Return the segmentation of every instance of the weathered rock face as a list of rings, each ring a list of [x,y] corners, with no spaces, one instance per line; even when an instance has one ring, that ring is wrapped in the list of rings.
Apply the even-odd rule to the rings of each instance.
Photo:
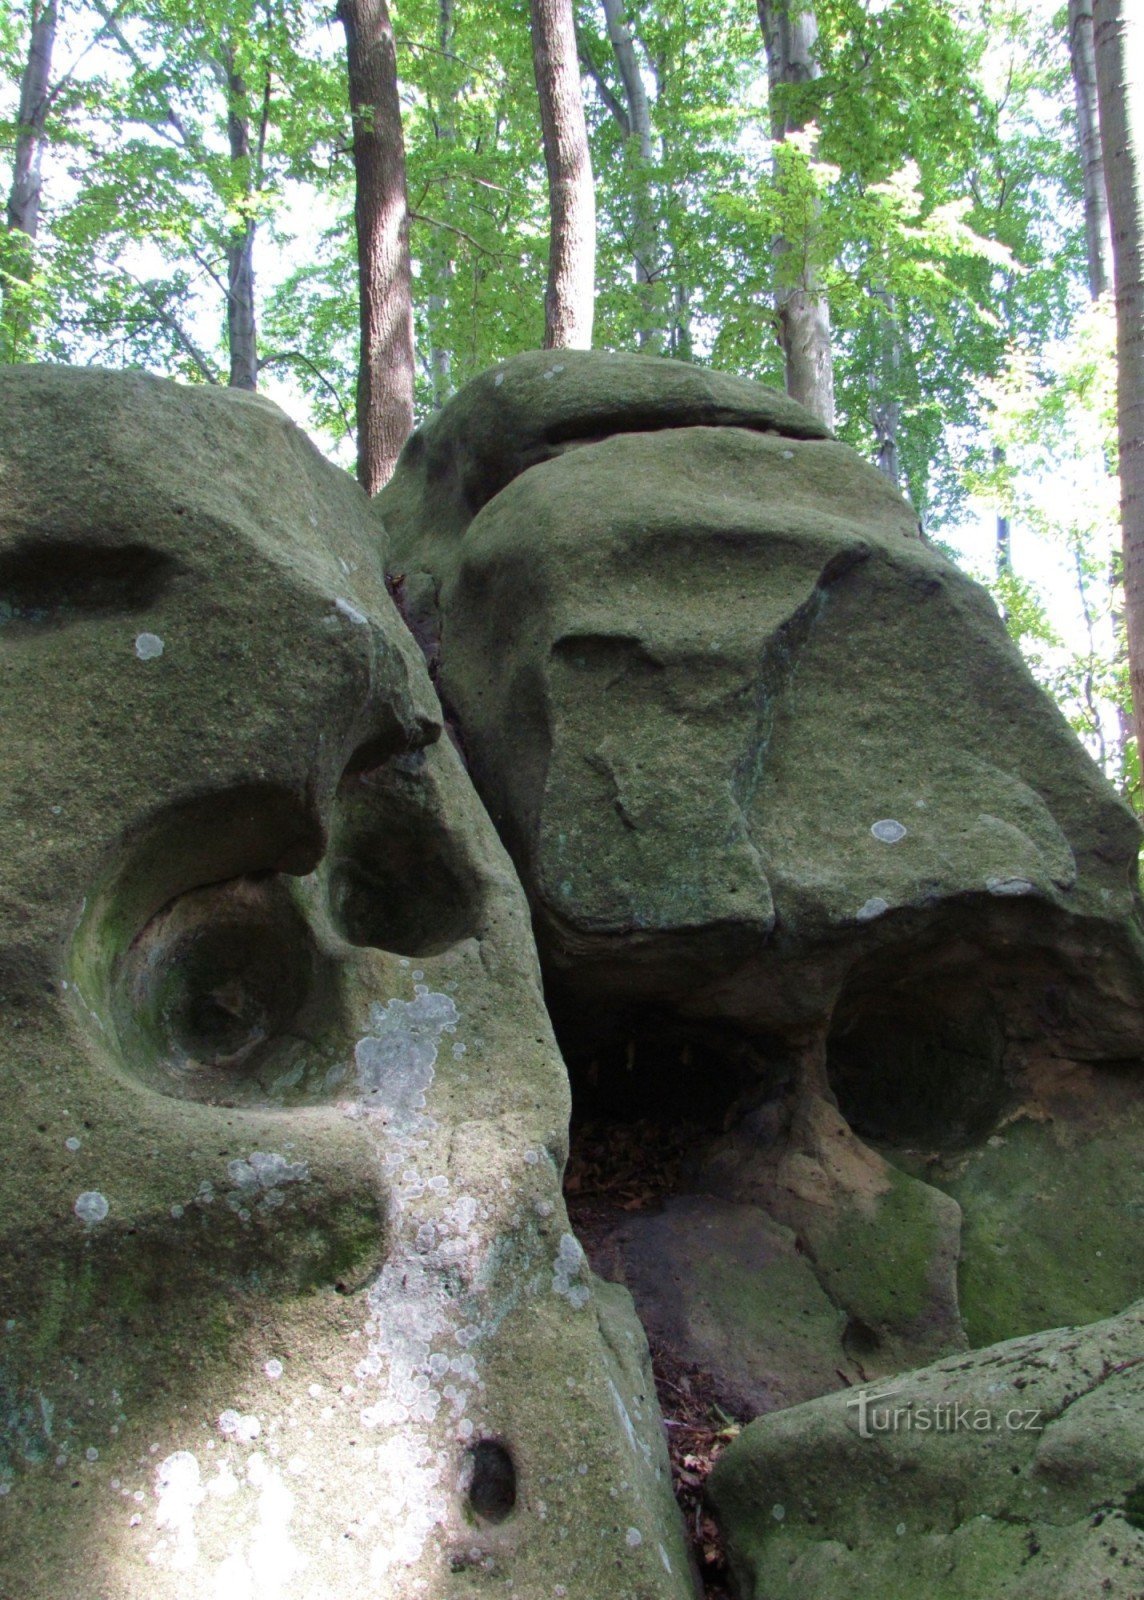
[[[1099,1594],[1130,1600],[1144,1590],[1144,1301],[1115,1318],[1080,1329],[1061,1329],[1002,1344],[903,1375],[884,1385],[825,1397],[756,1421],[730,1446],[708,1483],[726,1534],[740,1593],[749,1600],[780,1594],[798,1600],[975,1600],[1005,1595],[1013,1600],[1064,1600]]]
[[[678,1597],[692,1592],[640,1330],[622,1289],[594,1289],[560,1201],[568,1085],[545,1015],[520,887],[447,739],[425,670],[385,591],[366,500],[267,402],[133,376],[27,368],[0,373],[0,809],[0,1065],[5,1085],[5,1159],[0,1171],[0,1394],[0,1562],[10,1591],[30,1600],[395,1597],[485,1594]]]
[[[889,969],[924,986],[925,1007],[956,946],[967,987],[987,950],[1014,982],[1032,958],[1066,978],[1086,963],[1083,1010],[1064,1025],[1087,1054],[1137,1050],[1137,1009],[1114,1005],[1124,984],[1140,1000],[1140,938],[1132,882],[1139,830],[1020,663],[989,598],[921,540],[911,510],[881,477],[784,399],[756,386],[645,357],[524,355],[476,381],[413,441],[380,505],[389,541],[387,566],[402,576],[415,622],[438,642],[440,686],[457,718],[477,783],[523,872],[548,965],[577,994],[673,997],[683,1010],[732,1016],[758,1030],[815,1027],[842,997],[853,1010]]]
[[[911,510],[887,482],[782,396],[707,371],[641,357],[567,352],[521,356],[472,383],[410,442],[393,482],[380,498],[389,570],[455,722],[477,786],[515,861],[530,899],[552,1015],[586,1115],[708,1114],[690,1185],[733,1205],[754,1204],[791,1235],[844,1323],[830,1371],[893,1371],[965,1344],[1116,1310],[1144,1290],[1144,1253],[1125,1244],[1095,1293],[1086,1259],[1115,1189],[1117,1223],[1144,1201],[1129,1128],[1140,1127],[1144,943],[1136,874],[1139,828],[1024,668],[988,596],[921,539]],[[1089,1100],[1111,1119],[1057,1113],[1070,1097],[1043,1093],[1045,1061],[1081,1061]],[[632,1286],[656,1276],[637,1230],[624,1222],[617,1255]],[[1058,1211],[1022,1200],[1030,1161],[1058,1174]],[[1022,1299],[1006,1265],[1057,1263]],[[797,1374],[775,1370],[772,1404],[797,1391]],[[959,1308],[959,1270],[972,1285],[972,1328]],[[1068,1183],[1069,1172],[1110,1170],[1106,1184]],[[787,1348],[782,1319],[760,1337]],[[756,1387],[765,1364],[728,1380]]]

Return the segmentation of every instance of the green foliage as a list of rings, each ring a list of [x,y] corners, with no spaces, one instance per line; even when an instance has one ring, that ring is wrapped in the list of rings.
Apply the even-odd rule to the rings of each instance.
[[[1116,470],[1115,322],[1112,305],[1106,299],[1079,313],[1069,337],[1034,353],[1026,341],[1012,346],[999,376],[982,384],[982,396],[990,406],[989,449],[982,449],[968,475],[968,487],[995,505],[1001,513],[1038,535],[1047,551],[1055,552],[1072,579],[1075,623],[1067,643],[1048,622],[1043,595],[1035,584],[1001,571],[992,584],[1011,630],[1039,681],[1052,693],[1081,737],[1127,796],[1138,796],[1124,629]]]

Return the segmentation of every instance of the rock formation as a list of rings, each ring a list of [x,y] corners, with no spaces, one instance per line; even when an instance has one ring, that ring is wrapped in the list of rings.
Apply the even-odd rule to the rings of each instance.
[[[756,1410],[806,1394],[812,1368],[832,1383],[918,1364],[965,1345],[1119,1310],[1144,1289],[1141,1168],[1144,945],[1135,871],[1140,829],[1021,662],[989,597],[921,537],[912,510],[884,479],[783,396],[697,367],[633,356],[563,352],[522,355],[473,382],[414,437],[380,501],[390,578],[430,662],[474,779],[529,893],[549,1001],[581,1116],[701,1120],[687,1198],[654,1219],[620,1218],[609,1261],[631,1283],[650,1326],[718,1366],[772,1313],[753,1355],[722,1373]],[[705,1254],[722,1286],[741,1285],[742,1240],[763,1228],[753,1289],[715,1304],[691,1267]],[[792,1294],[814,1325],[815,1358],[802,1366],[787,1323]],[[1094,1267],[1094,1242],[1113,1228],[1117,1245]]]
[[[760,1418],[729,1450],[712,1486],[744,1595],[1130,1595],[1141,1588],[1140,1384],[1144,1279],[1144,928],[1135,872],[1140,829],[1023,668],[988,597],[925,542],[901,497],[783,396],[678,362],[569,352],[519,357],[474,382],[410,441],[392,485],[372,505],[267,401],[129,375],[32,368],[0,371],[0,1064],[7,1092],[0,1188],[0,1571],[18,1600],[478,1600],[682,1600],[695,1592],[642,1329]],[[573,1128],[631,1123],[679,1153],[679,1179],[662,1205],[596,1217],[587,1261],[560,1193]],[[890,1389],[915,1419],[947,1404],[1038,1409],[1039,1429],[853,1431],[854,1401]]]
[[[810,1600],[1072,1600],[1093,1595],[1132,1600],[1144,1590],[1144,1301],[1116,1317],[1087,1327],[1033,1335],[761,1418],[733,1443],[710,1477],[710,1493],[727,1533],[744,1600],[782,1595]]]
[[[677,1600],[693,1591],[642,1334],[623,1289],[593,1285],[561,1202],[569,1091],[541,998],[525,905],[514,875],[448,739],[424,667],[385,590],[366,498],[267,401],[129,375],[12,367],[0,373],[0,810],[0,1061],[6,1090],[0,1262],[0,1587],[23,1600],[307,1600],[492,1594]]]

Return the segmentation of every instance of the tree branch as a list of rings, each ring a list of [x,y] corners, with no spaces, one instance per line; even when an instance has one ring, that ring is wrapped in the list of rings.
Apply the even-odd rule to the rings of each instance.
[[[322,387],[330,394],[341,417],[346,437],[353,439],[354,431],[336,387],[313,361],[300,350],[278,352],[259,358],[257,370],[261,371],[269,366],[284,362],[298,362],[309,369]]]
[[[629,137],[632,131],[630,118],[626,109],[610,87],[591,54],[582,30],[576,28],[577,52],[580,62],[594,83],[605,108],[614,118],[619,125],[625,137]]]
[[[483,245],[470,234],[463,229],[441,219],[433,218],[412,209],[410,215],[411,219],[428,225],[446,230],[460,237],[474,247],[477,251],[493,260],[498,260],[500,256]]]

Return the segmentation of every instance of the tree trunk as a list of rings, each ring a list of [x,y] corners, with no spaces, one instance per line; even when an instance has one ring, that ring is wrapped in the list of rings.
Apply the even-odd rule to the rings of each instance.
[[[999,510],[996,514],[995,527],[995,572],[998,577],[1012,573],[1011,525],[1009,517]],[[992,454],[994,467],[999,471],[1003,467],[1005,460],[1005,452],[1000,445],[994,444]]]
[[[780,238],[774,245],[777,271],[776,306],[785,366],[785,384],[788,394],[811,411],[830,428],[834,422],[834,390],[829,309],[825,298],[818,290],[817,276],[810,261],[792,274],[792,243]],[[817,40],[817,26],[811,0],[756,0],[766,50],[771,107],[772,136],[777,142],[792,132],[802,131],[804,124],[783,112],[781,91],[784,86],[804,83],[820,75],[813,51]]]
[[[592,171],[582,99],[571,0],[530,0],[534,67],[539,98],[550,199],[551,226],[544,348],[591,348],[594,312],[596,216]]]
[[[455,274],[454,258],[441,229],[428,242],[424,258],[432,288],[426,299],[427,321],[430,347],[429,368],[435,407],[440,408],[452,394],[452,351],[439,337],[446,319],[450,290]],[[454,83],[451,78],[444,89],[435,125],[437,142],[453,146],[456,140],[456,94]],[[448,59],[453,50],[455,23],[454,0],[438,0],[438,44],[443,57]],[[446,184],[442,191],[443,207],[447,214],[452,195],[452,184]]]
[[[1117,316],[1118,419],[1122,525],[1129,662],[1135,720],[1139,746],[1144,751],[1144,417],[1144,135],[1144,17],[1139,0],[1093,0],[1094,36],[1101,139],[1110,216]]]
[[[902,410],[899,394],[902,353],[901,335],[894,298],[886,289],[880,288],[874,291],[878,350],[871,374],[871,394],[869,414],[875,437],[875,466],[896,488],[901,486],[901,468],[899,452],[899,438]]]
[[[33,0],[28,55],[20,87],[12,181],[5,212],[9,236],[0,303],[0,359],[7,363],[27,358],[32,342],[32,321],[26,297],[33,273],[34,261],[31,245],[38,233],[42,190],[42,159],[46,138],[46,120],[50,102],[50,78],[58,15],[57,0],[46,0],[42,5]]]
[[[358,478],[369,495],[377,493],[391,477],[398,455],[413,426],[414,348],[408,202],[394,34],[385,0],[338,0],[337,15],[345,30],[356,186],[355,207],[360,299],[360,351],[357,393]]]
[[[626,102],[627,121],[622,125],[629,143],[633,181],[634,223],[633,253],[637,287],[641,305],[641,317],[637,337],[640,348],[657,353],[663,348],[663,333],[656,316],[654,284],[659,274],[658,247],[654,197],[651,184],[653,153],[650,107],[632,34],[624,19],[624,0],[602,0],[608,35],[620,74]]]
[[[1094,300],[1109,287],[1111,279],[1111,246],[1106,185],[1101,149],[1093,33],[1092,0],[1069,0],[1068,11],[1069,47],[1076,113],[1079,149],[1082,163],[1086,243],[1090,292]]]
[[[232,231],[226,246],[228,277],[227,300],[227,325],[230,368],[228,386],[250,391],[257,389],[257,341],[254,290],[253,254],[256,224],[250,204],[254,189],[246,82],[237,68],[234,48],[227,51],[224,63],[228,136],[231,164],[243,188],[247,202],[244,220]]]

